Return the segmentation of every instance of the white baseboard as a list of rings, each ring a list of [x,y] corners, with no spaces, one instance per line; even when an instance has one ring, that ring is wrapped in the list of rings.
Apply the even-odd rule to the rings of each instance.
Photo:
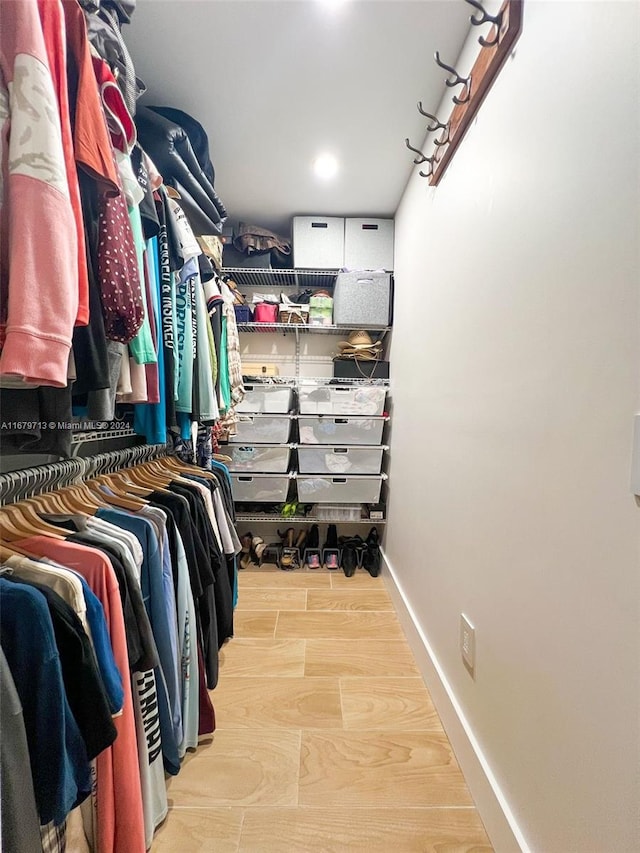
[[[383,577],[416,660],[417,665],[424,679],[468,785],[490,840],[496,853],[532,853],[500,788],[447,679],[406,597],[396,572],[383,552]]]

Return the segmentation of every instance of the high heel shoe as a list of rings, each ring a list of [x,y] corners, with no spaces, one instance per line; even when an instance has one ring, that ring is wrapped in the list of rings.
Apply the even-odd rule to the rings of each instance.
[[[247,569],[252,562],[252,557],[251,552],[253,536],[252,533],[248,532],[241,537],[241,542],[242,550],[241,548],[240,567],[242,569]]]
[[[251,554],[253,562],[257,564],[257,565],[261,565],[262,561],[262,557],[265,549],[267,547],[266,544],[262,538],[257,536],[252,538],[251,549]]]
[[[284,570],[290,570],[298,567],[298,552],[294,545],[294,528],[292,527],[285,530],[284,534],[277,530],[283,544],[282,552],[280,558],[280,568]]]
[[[321,554],[319,548],[319,528],[317,524],[313,524],[310,528],[307,535],[305,552],[304,553],[304,561],[309,569],[316,569],[320,568],[321,562]]]
[[[299,532],[297,538],[296,536],[294,547],[298,548],[299,551],[302,552],[305,546],[305,543],[307,539],[307,531],[303,529]]]
[[[294,537],[294,529],[295,528],[291,527],[286,529],[283,534],[279,529],[277,532],[282,541],[283,546],[291,548],[295,546],[293,545]]]
[[[327,570],[337,570],[339,567],[340,555],[337,532],[337,526],[331,523],[328,527],[326,540],[323,549],[323,559],[324,565]]]
[[[362,567],[373,577],[379,576],[381,565],[381,556],[379,544],[378,530],[374,527],[370,530],[365,542],[365,546],[362,558]]]
[[[355,536],[341,539],[341,566],[346,577],[352,577],[361,564],[362,555],[364,543],[360,536]]]

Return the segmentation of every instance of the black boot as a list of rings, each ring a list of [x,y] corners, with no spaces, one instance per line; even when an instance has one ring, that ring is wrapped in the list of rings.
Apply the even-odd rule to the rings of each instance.
[[[381,565],[381,555],[379,545],[379,539],[377,530],[374,526],[370,531],[365,542],[364,552],[362,558],[362,566],[373,577],[379,576]]]
[[[342,554],[341,563],[343,571],[346,577],[352,577],[355,573],[358,566],[358,556],[356,543],[352,540],[347,540],[342,547]]]

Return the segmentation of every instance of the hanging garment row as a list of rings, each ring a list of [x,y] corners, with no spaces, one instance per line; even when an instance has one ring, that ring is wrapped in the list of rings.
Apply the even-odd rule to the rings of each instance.
[[[150,847],[155,830],[168,813],[165,773],[176,775],[187,750],[197,748],[199,736],[213,732],[216,722],[208,691],[217,685],[219,648],[232,635],[236,585],[235,556],[241,550],[234,527],[230,480],[225,466],[214,460],[208,472],[166,455],[115,471],[140,450],[132,448],[100,456],[93,467],[91,459],[60,462],[73,472],[74,484],[0,507],[0,673],[3,731],[0,754],[2,850],[6,853],[33,853],[40,850],[141,853]],[[10,487],[22,488],[20,475],[0,476],[0,496],[10,501]],[[77,469],[109,471],[83,481]],[[52,473],[43,465],[43,483]],[[31,481],[29,494],[38,489]]]
[[[136,431],[151,443],[164,442],[169,427],[188,440],[196,423],[235,425],[234,405],[244,396],[233,297],[202,250],[197,237],[220,234],[226,212],[215,191],[206,134],[196,121],[179,110],[147,107],[136,116],[137,79],[119,28],[136,4],[69,0],[16,0],[4,5],[0,34],[0,166],[6,186],[0,204],[0,394],[2,453],[23,452],[69,456],[72,418],[111,421],[117,404],[127,407]]]

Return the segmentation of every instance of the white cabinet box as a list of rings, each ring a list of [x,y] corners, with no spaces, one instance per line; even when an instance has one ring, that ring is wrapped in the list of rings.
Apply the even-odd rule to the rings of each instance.
[[[245,474],[231,473],[233,499],[237,502],[252,502],[281,503],[286,501],[291,478],[287,475],[255,474]]]
[[[291,452],[291,446],[271,445],[235,445],[228,445],[227,449],[232,461],[228,465],[230,472],[287,473]]]
[[[241,413],[256,413],[285,414],[291,410],[293,401],[293,386],[274,384],[264,384],[260,383],[252,384],[244,383],[245,396],[242,402],[236,406],[236,412]]]
[[[302,446],[298,447],[298,471],[302,474],[324,474],[375,475],[381,472],[383,453],[385,448],[381,446],[359,447]]]
[[[390,271],[394,270],[394,221],[390,219],[360,218],[346,218],[345,226],[344,266],[349,269],[362,270],[376,270],[380,269]]]
[[[381,417],[368,418],[358,417],[300,416],[298,419],[300,443],[306,445],[380,445],[382,441],[385,418]]]
[[[301,414],[324,414],[363,415],[376,416],[383,414],[386,394],[386,388],[382,386],[308,386],[302,385],[299,389],[299,410]]]
[[[340,269],[344,264],[344,218],[338,217],[319,217],[298,216],[293,218],[293,252],[294,264],[295,268],[312,269]]]
[[[251,445],[256,444],[286,444],[289,439],[292,418],[288,415],[241,415],[237,427],[237,433],[229,437],[230,443]]]
[[[375,503],[379,502],[382,481],[386,475],[377,476],[349,476],[343,477],[297,476],[298,501],[306,503]]]

